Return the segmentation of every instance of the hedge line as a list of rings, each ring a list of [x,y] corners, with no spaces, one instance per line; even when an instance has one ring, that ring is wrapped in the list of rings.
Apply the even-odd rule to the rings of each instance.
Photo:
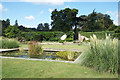
[[[41,32],[43,31],[39,32],[23,32],[22,31],[21,36],[25,38],[26,41],[33,41],[31,40],[36,41],[59,41],[61,36],[65,33],[57,31],[45,32]],[[66,40],[69,41],[73,41],[74,37],[72,36],[74,36],[74,32],[72,31],[70,31],[66,33],[67,35],[67,36]]]
[[[79,33],[83,36],[87,36],[86,37],[90,38],[90,36],[93,36],[94,33],[96,35],[98,39],[105,39],[106,35],[106,33],[111,35],[112,39],[114,36],[115,32],[113,31],[102,31],[100,32],[81,32]]]

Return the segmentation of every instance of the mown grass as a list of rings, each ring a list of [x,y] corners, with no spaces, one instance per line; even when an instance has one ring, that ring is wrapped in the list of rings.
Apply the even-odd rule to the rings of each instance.
[[[64,49],[69,51],[70,50],[75,50],[73,49],[78,50],[82,52],[87,50],[85,49],[88,49],[88,45],[80,44],[82,45],[72,45],[74,44],[70,45],[58,45],[56,44],[52,45],[44,44],[46,45],[42,45],[43,50],[45,48],[58,49]],[[28,44],[21,44],[20,47],[24,48],[28,47]]]
[[[84,51],[88,48],[88,45],[43,45],[43,48],[48,48],[59,49],[72,50],[77,49],[75,50]]]
[[[2,77],[5,78],[116,78],[119,76],[116,74],[104,73],[100,73],[92,69],[80,66],[81,65],[70,63],[55,62],[43,61],[35,61],[29,60],[13,59],[2,59]]]

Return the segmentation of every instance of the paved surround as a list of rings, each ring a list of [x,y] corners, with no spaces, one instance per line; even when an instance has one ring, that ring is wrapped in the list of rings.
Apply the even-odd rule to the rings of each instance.
[[[12,57],[8,57],[0,56],[0,58],[5,58],[16,59],[20,59],[29,60],[33,60],[44,61],[48,61],[59,62],[72,63],[78,63],[79,59],[81,55],[79,56],[78,57],[76,60],[72,61],[63,61],[57,60],[53,60],[39,59],[30,58],[26,58]],[[13,49],[0,49],[0,52],[5,52],[14,51],[18,51],[19,49],[20,48],[17,48]],[[54,52],[52,51],[56,52],[60,51],[64,51],[66,50],[54,49],[44,49],[44,51],[49,51]],[[73,50],[75,52],[79,52],[81,51]],[[27,48],[23,50],[29,50]]]
[[[56,52],[63,51],[67,51],[64,49],[54,49],[50,48],[47,48],[43,49],[43,51],[50,52]],[[5,52],[18,51],[19,49],[20,48],[15,48],[13,49],[0,49],[0,52]],[[79,50],[75,49],[71,50],[74,52],[81,52]],[[24,50],[28,50],[28,48],[24,48]]]
[[[74,63],[74,61],[64,61],[56,60],[52,60],[40,59],[28,58],[24,58],[12,57],[8,57],[0,56],[0,58],[4,58],[15,59],[20,59],[29,60],[42,61],[48,61],[57,62],[61,62],[70,63]]]

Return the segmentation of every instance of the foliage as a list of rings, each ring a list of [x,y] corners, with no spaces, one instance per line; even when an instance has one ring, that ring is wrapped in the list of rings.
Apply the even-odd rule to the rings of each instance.
[[[84,18],[87,19],[83,21],[79,21],[79,25],[82,29],[82,31],[90,31],[88,32],[93,31],[100,31],[109,29],[113,24],[113,22],[110,17],[109,15],[95,12],[95,10],[92,10],[94,11],[87,16],[79,16]]]
[[[43,51],[42,47],[41,46],[38,42],[32,42],[34,41],[30,42],[29,43],[29,48],[28,52],[30,55],[30,57],[37,55],[40,55]]]
[[[76,9],[65,8],[64,10],[57,11],[57,9],[56,9],[52,12],[52,16],[51,17],[52,21],[51,26],[52,24],[52,30],[59,31],[67,32],[68,31],[72,30],[72,28],[75,24],[76,20],[75,22],[75,18],[78,12],[78,10]]]
[[[2,47],[4,49],[14,48],[18,48],[20,44],[19,43],[19,42],[14,39],[10,39],[4,38],[5,39],[0,38],[0,42],[3,44],[0,44],[1,47],[0,48]]]
[[[100,31],[98,32],[80,32],[81,35],[84,36],[88,38],[90,38],[90,35],[91,37],[94,33],[96,35],[98,39],[105,39],[106,34],[110,34],[112,38],[114,37],[114,33],[116,32],[112,31]]]
[[[74,60],[77,56],[78,58],[78,56],[77,52],[65,51],[60,51],[56,53],[56,56],[66,59],[70,60]]]
[[[106,39],[102,40],[97,39],[97,38],[94,34],[93,37],[90,38],[90,43],[89,50],[86,56],[85,57],[84,62],[83,60],[83,65],[94,68],[98,71],[103,72],[107,72],[107,71],[111,73],[117,73],[118,69],[118,39],[111,39],[109,35],[109,37],[106,37]]]
[[[50,32],[46,32],[40,31],[42,32],[23,32],[22,31],[21,36],[25,38],[26,41],[32,41],[30,40],[39,41],[60,41],[60,37],[64,34],[63,32],[55,31]],[[73,39],[73,32],[69,32],[65,34],[68,34],[67,37],[68,35],[67,40],[68,41],[72,41]]]
[[[40,23],[37,28],[37,30],[44,31],[48,31],[49,29],[49,24],[47,23],[42,24],[44,23]]]
[[[118,38],[119,40],[120,38],[120,26],[119,26],[114,30],[115,32],[114,36]]]
[[[24,55],[24,50],[21,46],[19,49],[19,55],[23,55],[22,54]]]
[[[75,55],[74,56],[75,52],[70,52],[69,50],[67,58],[69,59],[67,60],[73,60]]]
[[[66,33],[67,36],[66,41],[73,41],[74,39],[74,32],[72,31],[70,31]]]
[[[5,35],[9,38],[15,38],[19,35],[20,31],[18,28],[18,26],[13,25],[12,27],[11,25],[5,29]]]
[[[67,51],[60,51],[56,53],[56,55],[65,59],[67,59],[68,53],[67,55]]]
[[[0,21],[2,22],[2,36],[5,36],[5,29],[10,26],[10,19],[8,19]]]
[[[119,26],[113,25],[112,25],[108,28],[109,31],[113,31]]]

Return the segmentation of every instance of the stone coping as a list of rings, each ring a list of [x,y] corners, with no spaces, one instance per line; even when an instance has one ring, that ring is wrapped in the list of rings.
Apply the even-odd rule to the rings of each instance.
[[[20,59],[29,60],[42,61],[46,61],[57,62],[61,62],[70,63],[74,63],[74,61],[65,61],[55,60],[51,60],[43,59],[39,59],[29,58],[25,58],[13,57],[8,57],[0,56],[0,58],[4,58],[15,59]]]
[[[0,58],[4,58],[15,59],[20,59],[29,60],[42,61],[48,61],[55,62],[59,62],[72,63],[76,63],[76,64],[80,62],[79,60],[82,55],[80,55],[73,61],[65,61],[57,60],[53,60],[41,59],[29,58],[24,58],[14,57],[10,57],[0,56]],[[81,54],[83,54],[82,52]]]
[[[41,59],[29,58],[24,58],[14,57],[10,57],[0,56],[0,58],[5,58],[14,59],[18,59],[31,60],[44,61],[50,61],[55,62],[59,62],[72,63],[76,63],[76,64],[80,62],[79,60],[84,52],[83,52],[73,61],[65,61],[57,60],[53,60]]]
[[[43,51],[50,52],[56,52],[63,51],[67,51],[64,49],[56,49],[48,48],[44,48]],[[0,49],[0,52],[5,52],[18,51],[19,49],[20,48],[15,48],[13,49]],[[81,52],[77,49],[74,49],[71,51],[76,52]],[[24,50],[28,50],[28,48],[24,48]]]

